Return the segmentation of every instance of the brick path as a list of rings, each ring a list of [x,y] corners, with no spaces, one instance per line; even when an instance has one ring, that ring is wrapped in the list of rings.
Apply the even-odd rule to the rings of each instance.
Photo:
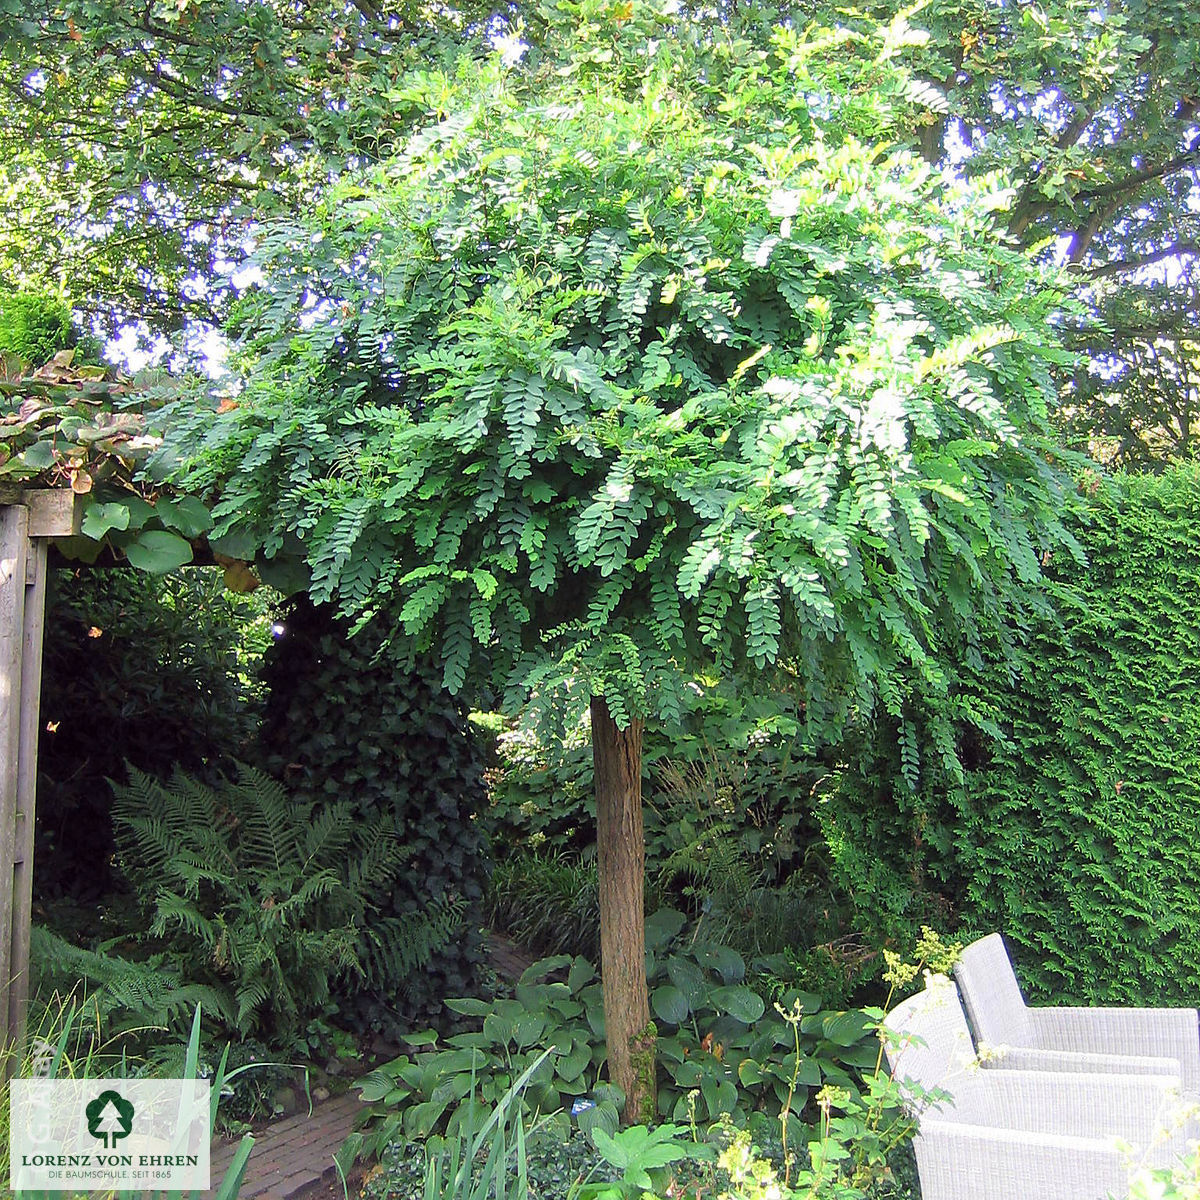
[[[285,1200],[318,1181],[328,1172],[334,1173],[333,1156],[351,1131],[354,1120],[363,1107],[355,1091],[315,1104],[310,1115],[307,1111],[274,1123],[257,1135],[239,1196],[240,1200]],[[238,1145],[236,1140],[213,1148],[211,1178],[214,1185],[218,1185]]]
[[[342,1096],[314,1104],[311,1115],[306,1112],[275,1122],[257,1135],[238,1200],[286,1200],[321,1180],[327,1173],[336,1178],[332,1158],[347,1137],[362,1106],[354,1090]],[[488,951],[496,973],[515,981],[533,960],[524,950],[500,935],[490,934]],[[236,1140],[213,1147],[211,1177],[214,1187],[219,1184],[238,1144]]]
[[[527,951],[506,937],[496,933],[488,933],[489,955],[493,969],[499,975],[515,982],[520,976],[535,960]]]

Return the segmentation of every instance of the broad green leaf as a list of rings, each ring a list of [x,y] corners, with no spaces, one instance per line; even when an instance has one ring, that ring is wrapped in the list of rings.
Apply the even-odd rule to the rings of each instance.
[[[568,986],[573,994],[596,978],[595,968],[583,956],[577,956],[573,959],[568,975]]]
[[[663,908],[645,919],[645,935],[647,949],[660,950],[682,931],[685,922],[683,915],[675,910]]]
[[[745,977],[745,961],[732,947],[707,945],[698,951],[698,956],[702,962],[716,970],[727,986],[739,982]]]
[[[690,1007],[698,1007],[706,994],[707,989],[703,972],[695,963],[679,955],[672,955],[666,962],[667,973],[671,981],[686,997]]]
[[[190,543],[176,534],[166,531],[142,531],[137,539],[124,547],[124,552],[130,564],[140,570],[155,574],[164,573],[177,569],[192,561],[193,554]]]
[[[185,537],[191,539],[198,537],[212,528],[213,520],[206,506],[197,498],[185,495],[173,500],[159,500],[155,507],[156,513],[164,526],[178,531]]]
[[[258,539],[251,533],[236,530],[208,540],[211,548],[215,553],[231,558],[243,561],[253,561],[259,548]]]
[[[40,441],[32,444],[21,453],[20,458],[25,466],[33,470],[45,470],[54,465],[55,459],[53,444],[47,441]]]
[[[470,997],[444,999],[445,1006],[454,1012],[469,1016],[486,1017],[492,1010],[492,1004],[481,999]]]
[[[682,991],[673,985],[666,985],[655,989],[650,996],[653,1012],[658,1018],[671,1025],[679,1025],[686,1019],[689,1011],[688,999]]]
[[[724,986],[713,990],[709,996],[711,1003],[721,1011],[727,1013],[748,1026],[761,1018],[765,1010],[765,1003],[761,997],[747,986]]]
[[[97,541],[102,540],[111,529],[127,530],[130,520],[130,513],[127,505],[116,502],[89,505],[83,516],[81,530],[84,535]]]
[[[311,577],[309,567],[303,560],[285,557],[267,558],[260,553],[255,559],[255,566],[263,583],[288,597],[307,589]]]
[[[448,1103],[423,1102],[405,1110],[404,1119],[404,1131],[408,1138],[423,1138],[431,1133],[448,1108]]]
[[[577,1123],[581,1131],[594,1136],[596,1132],[612,1134],[619,1128],[619,1116],[617,1108],[608,1100],[603,1100],[596,1103],[594,1107],[585,1110],[578,1114]]]

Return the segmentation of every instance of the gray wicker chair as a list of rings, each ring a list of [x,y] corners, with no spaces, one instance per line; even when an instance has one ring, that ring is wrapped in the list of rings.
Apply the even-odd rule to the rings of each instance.
[[[978,1066],[964,1012],[953,984],[946,980],[899,1005],[884,1019],[889,1038],[886,1050],[893,1076],[909,1087],[918,1128],[914,1143],[923,1200],[1096,1200],[1127,1195],[1130,1165],[1166,1166],[1187,1150],[1189,1130],[1179,1113],[1179,1075],[1059,1073],[1042,1070],[982,1069]],[[936,1099],[936,1092],[949,1093],[949,1099]]]
[[[954,973],[976,1041],[986,1062],[1016,1068],[1181,1076],[1183,1095],[1191,1101],[1200,1101],[1200,1029],[1195,1009],[1174,1008],[1030,1007],[1025,1004],[1001,935],[992,933],[964,949]]]

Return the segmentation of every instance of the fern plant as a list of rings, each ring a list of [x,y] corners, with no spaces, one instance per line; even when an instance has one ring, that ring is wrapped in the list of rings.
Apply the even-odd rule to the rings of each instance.
[[[776,948],[762,946],[758,909],[765,895],[774,895],[773,885],[777,882],[776,839],[789,842],[789,827],[799,821],[798,813],[772,814],[764,803],[757,803],[746,794],[746,761],[707,747],[690,760],[665,760],[657,765],[653,807],[664,828],[669,849],[658,870],[657,883],[664,894],[679,888],[694,908],[719,922],[720,936],[753,953]]]
[[[413,969],[455,917],[452,903],[405,922],[389,921],[371,928],[376,896],[387,894],[405,853],[385,820],[354,821],[349,803],[320,804],[291,798],[279,783],[252,769],[239,766],[237,779],[212,788],[177,772],[167,786],[133,769],[128,786],[116,788],[113,818],[121,865],[137,896],[151,914],[148,937],[162,941],[170,961],[185,981],[207,984],[223,996],[219,1009],[233,1030],[280,1044],[295,1038],[330,999],[332,985],[340,980],[366,980],[381,962],[401,959]]]
[[[802,794],[781,804],[779,790],[804,777],[790,772],[787,753],[773,766],[754,766],[752,757],[732,752],[720,754],[707,744],[684,758],[663,758],[654,767],[655,785],[650,803],[658,824],[657,839],[661,859],[654,881],[667,903],[682,895],[689,910],[706,922],[706,934],[752,957],[780,958],[790,964],[805,963],[796,980],[809,989],[844,996],[848,981],[839,981],[835,992],[806,962],[818,946],[817,962],[827,963],[826,944],[843,935],[841,914],[828,891],[828,871],[813,843],[801,858],[799,848],[805,838],[811,841],[809,807]],[[777,782],[764,791],[762,774],[773,770]]]
[[[226,1025],[235,1025],[235,1014],[224,989],[186,980],[167,961],[167,954],[157,953],[142,961],[133,961],[110,952],[113,944],[107,941],[94,949],[78,947],[45,927],[34,926],[31,931],[31,968],[35,991],[45,999],[54,993],[65,998],[81,987],[88,1001],[80,1010],[94,1026],[115,1035],[137,1030],[180,1027],[191,1018],[198,1004]]]

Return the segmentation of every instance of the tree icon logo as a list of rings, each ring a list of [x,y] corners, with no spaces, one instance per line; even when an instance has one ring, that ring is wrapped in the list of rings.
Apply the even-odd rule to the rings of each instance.
[[[104,1149],[113,1149],[118,1140],[128,1136],[131,1131],[135,1110],[133,1104],[114,1090],[105,1090],[85,1107],[88,1131],[92,1137],[103,1140]]]

